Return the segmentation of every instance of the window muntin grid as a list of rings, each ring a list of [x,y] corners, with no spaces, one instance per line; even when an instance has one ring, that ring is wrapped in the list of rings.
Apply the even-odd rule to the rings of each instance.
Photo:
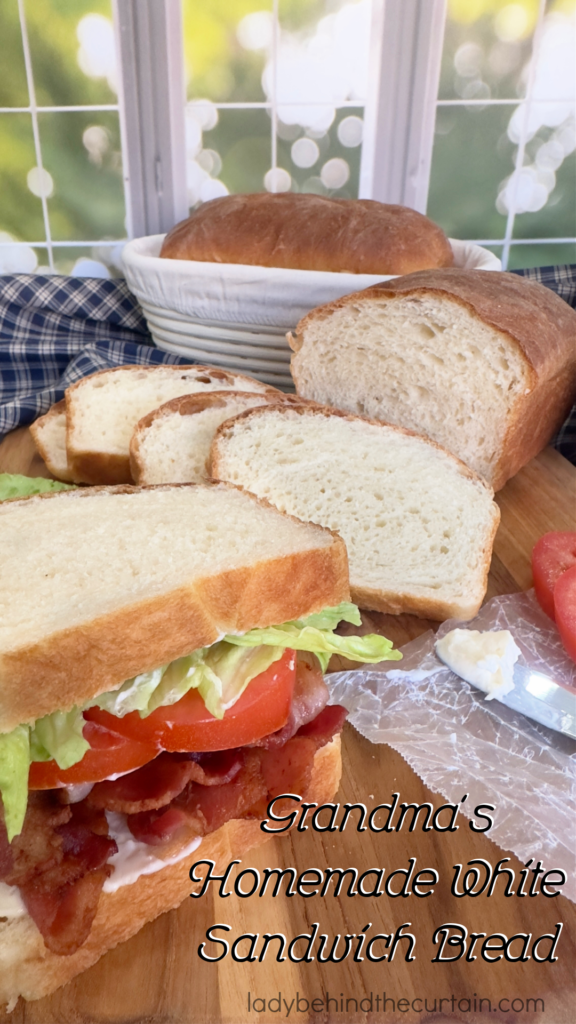
[[[185,58],[188,81],[186,114],[188,199],[190,206],[230,191],[311,191],[319,194],[349,197],[358,196],[362,125],[366,96],[366,54],[371,16],[371,0],[340,0],[327,14],[324,3],[287,3],[283,0],[273,0],[267,5],[254,2],[254,9],[236,17],[230,7],[220,10],[219,5],[201,10],[195,0],[184,0]],[[233,128],[235,117],[253,129],[243,137],[242,151],[257,153],[252,174],[235,172],[221,125],[225,121],[231,134],[243,134]],[[222,38],[214,38],[212,60],[195,73],[193,42],[199,36],[203,16],[214,18],[209,28],[220,27]],[[340,81],[335,73],[348,46],[350,70]],[[244,112],[262,110],[264,117],[250,120]],[[221,69],[227,66],[231,76],[227,83]],[[342,130],[341,121],[354,118]],[[211,75],[215,76],[216,84],[211,87]]]
[[[67,273],[78,264],[78,257],[91,257],[82,270],[103,275],[120,271],[119,239],[125,238],[124,219],[125,214],[119,138],[119,105],[108,101],[115,96],[113,88],[114,60],[109,46],[113,31],[110,0],[80,0],[68,14],[49,0],[35,0],[33,5],[22,0],[8,0],[3,8],[4,31],[11,40],[11,64],[5,66],[4,99],[14,104],[0,106],[0,126],[7,150],[31,136],[31,160],[21,159],[18,175],[11,175],[11,208],[0,213],[0,264],[6,273],[10,269]],[[108,47],[94,67],[95,46],[102,44],[103,34],[108,38]],[[22,216],[22,209],[31,210],[37,201],[42,217]],[[77,95],[81,101],[100,96],[104,102],[65,102]],[[15,70],[15,88],[7,80],[12,66]],[[21,51],[14,44],[16,26],[20,35]],[[91,239],[94,229],[109,237]],[[19,229],[14,227],[14,217],[19,221]],[[24,77],[27,97],[21,85]]]
[[[270,149],[269,184],[272,188],[285,185],[281,172],[286,171],[288,165],[291,181],[298,188],[322,191],[338,195],[357,194],[357,178],[352,167],[348,179],[340,189],[326,189],[319,174],[311,172],[320,168],[331,159],[348,158],[349,165],[354,156],[358,162],[361,150],[359,146],[343,154],[336,150],[323,154],[311,169],[288,163],[295,142],[309,144],[317,144],[321,150],[324,142],[313,137],[314,133],[300,130],[298,138],[290,138],[290,132],[295,126],[282,122],[282,113],[286,105],[279,101],[276,89],[270,88],[267,97],[260,89],[261,100],[243,98],[254,94],[254,74],[252,74],[251,92],[235,89],[226,93],[221,91],[214,101],[209,101],[205,106],[208,111],[215,109],[218,115],[228,113],[257,111],[263,114],[269,123],[261,122],[266,130],[259,130],[259,138],[268,135]],[[511,109],[522,109],[522,97],[510,95],[514,88],[530,98],[529,82],[530,72],[522,78],[521,72],[526,66],[525,58],[533,45],[534,51],[538,49],[538,32],[541,39],[545,25],[545,18],[550,16],[559,5],[553,0],[547,3],[541,0],[538,7],[534,33],[522,41],[522,60],[517,63],[515,79],[509,75],[496,89],[491,81],[491,95],[477,94],[456,95],[455,89],[441,85],[437,107],[438,120],[442,113],[449,113],[451,109],[464,112],[477,111],[479,115],[487,108],[494,111],[498,108],[505,114]],[[557,235],[549,230],[549,218],[542,225],[536,213],[519,214],[513,202],[506,215],[506,225],[503,231],[492,232],[478,231],[469,240],[489,246],[508,258],[510,251],[528,253],[533,252],[536,245],[546,246],[550,253],[556,245],[555,252],[564,259],[573,259],[576,230],[572,226],[568,217],[562,217],[562,233]],[[312,35],[325,14],[324,3],[292,3],[288,6],[284,0],[275,0],[265,12],[271,16],[273,29],[269,47],[273,52],[273,58],[277,58],[282,32],[299,32],[301,40]],[[0,107],[0,114],[29,115],[35,130],[33,134],[33,144],[38,167],[42,170],[42,132],[38,129],[40,115],[51,113],[118,113],[118,105],[114,103],[40,106],[36,103],[33,60],[29,43],[25,70],[30,98],[29,106]],[[16,246],[33,247],[45,246],[50,268],[63,268],[59,254],[80,248],[91,249],[96,246],[113,252],[118,261],[118,239],[90,240],[59,238],[55,243],[50,222],[50,198],[40,195],[39,199],[46,238],[12,244]],[[217,166],[221,158],[217,150],[210,145],[210,130],[215,140],[214,128],[205,127],[204,137],[207,143],[198,154],[206,166],[199,165],[199,169],[205,176],[203,181],[209,180],[215,183],[208,186],[208,191],[216,189],[212,194],[219,194]],[[347,116],[357,117],[360,121],[364,112],[364,98],[351,98],[333,102],[336,113],[333,129]],[[523,142],[523,158],[532,160],[530,133],[525,131],[516,153],[516,168],[521,169],[520,151]],[[332,8],[332,17],[342,11],[348,15],[365,8],[368,0],[358,0],[354,3],[342,2],[338,8]],[[571,159],[566,158],[559,174],[572,173],[572,168],[576,168],[576,157],[572,154]],[[26,40],[26,18],[23,0],[18,1],[23,40]],[[450,42],[448,36],[444,49],[444,60],[453,63],[458,48],[450,50]],[[537,98],[539,105],[557,105],[559,101],[565,99],[573,104],[572,98],[558,96],[553,99]],[[308,100],[300,98],[299,107],[320,105],[317,97]],[[486,1],[485,8],[498,9],[495,18],[507,5]],[[438,216],[431,202],[428,212],[442,223],[442,211]],[[192,88],[190,95],[192,105],[197,107],[199,98]],[[256,69],[259,74],[265,66],[266,61],[262,58]],[[531,218],[534,222],[534,231],[524,231],[523,226],[529,227]],[[218,6],[224,5],[223,10],[230,10],[227,2],[222,1]],[[544,207],[543,214],[547,215],[552,209],[552,202],[549,208]],[[259,10],[249,13],[262,14],[262,5],[258,4]],[[236,97],[242,95],[242,99],[228,98],[223,100],[224,95]],[[205,10],[212,10],[216,5],[205,5]],[[199,0],[194,0],[196,9],[200,8]],[[45,7],[51,0],[41,0]],[[263,185],[261,178],[257,188],[262,189]],[[567,7],[566,0],[562,0],[563,9]],[[451,8],[458,0],[450,0]],[[532,96],[532,110],[536,100]],[[525,6],[530,6],[529,0],[525,0]],[[486,222],[478,226],[489,227]],[[222,11],[217,12],[218,17],[222,16]],[[542,229],[540,234],[537,229],[541,225]],[[459,75],[464,79],[471,76]],[[280,178],[274,176],[280,171]],[[315,16],[311,20],[310,11]],[[7,243],[0,243],[5,248]],[[453,232],[462,235],[461,231]],[[531,67],[536,68],[533,61]],[[93,1],[89,6],[95,6]]]
[[[489,230],[468,239],[491,248],[502,258],[503,268],[550,262],[576,262],[576,161],[574,129],[574,75],[567,68],[575,41],[576,5],[552,0],[525,0],[520,4],[493,3],[485,0],[483,17],[466,21],[466,13],[472,9],[460,0],[449,0],[436,124],[437,136],[433,155],[428,214],[443,224],[443,210],[438,198],[443,188],[457,205],[461,190],[467,190],[470,208],[476,203],[478,163],[491,160],[492,165],[486,173],[494,175],[503,150],[507,150],[501,177],[497,173],[491,209],[486,211],[485,225]],[[481,118],[486,111],[496,115],[499,109],[503,118],[503,129],[491,150],[480,132],[468,131],[455,140],[450,154],[446,145],[446,119],[451,114]],[[562,131],[567,135],[565,150],[552,175],[540,172],[539,164],[559,161],[553,152]],[[563,39],[557,67],[553,69],[552,36],[561,32]],[[509,72],[494,75],[494,47],[502,69],[508,47]],[[524,21],[524,27],[512,24],[514,17]],[[563,118],[554,128],[554,118]],[[503,32],[503,18],[509,19]],[[498,222],[504,230],[494,230]]]

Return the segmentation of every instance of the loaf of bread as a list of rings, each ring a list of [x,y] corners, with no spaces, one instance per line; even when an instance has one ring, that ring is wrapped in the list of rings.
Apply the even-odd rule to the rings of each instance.
[[[242,859],[247,851],[273,837],[260,829],[260,821],[236,819],[229,822],[204,838],[197,852],[151,875],[142,875],[133,883],[122,887],[112,893],[101,894],[97,913],[88,938],[76,952],[69,956],[56,955],[46,948],[39,930],[27,913],[17,919],[0,920],[0,1003],[12,1008],[20,995],[27,1000],[36,1000],[51,993],[87,969],[109,950],[133,936],[148,922],[183,903],[197,886],[190,881],[189,868],[194,859],[206,859],[215,861],[214,872],[223,873],[232,858]],[[337,790],[341,773],[340,736],[336,736],[330,743],[317,751],[314,761],[312,776],[306,799],[319,804],[329,801]],[[180,836],[161,853],[162,859],[168,859],[186,845],[186,837]],[[164,960],[170,951],[164,948],[155,953],[149,969],[158,971],[158,956]],[[117,978],[117,984],[129,984],[129,979],[124,976]],[[190,941],[197,944],[203,936],[195,934]]]
[[[493,542],[500,515],[489,486],[446,450],[405,430],[309,404],[301,405],[265,405],[227,421],[217,431],[211,453],[213,477],[236,484],[271,502],[282,511],[339,532],[348,550],[352,599],[363,608],[396,614],[405,612],[440,620],[450,617],[469,619],[477,613],[485,593]]]
[[[67,482],[74,482],[68,462],[66,446],[66,407],[65,398],[51,407],[46,414],[38,418],[30,427],[30,431],[37,449],[44,461],[51,474],[59,480]]]
[[[239,414],[249,408],[288,398],[271,387],[267,393],[234,392],[218,391],[181,396],[166,403],[140,420],[133,434],[130,446],[130,461],[132,477],[137,484],[144,485],[167,483],[200,483],[210,478],[209,458],[211,444],[218,426],[226,420]]]
[[[453,253],[444,231],[423,215],[406,207],[384,204],[371,200],[334,199],[311,194],[282,193],[278,194],[259,193],[221,197],[203,204],[186,220],[176,225],[166,236],[160,254],[164,258],[360,274],[404,274],[429,267],[446,267],[453,265]]]
[[[252,378],[218,368],[196,365],[147,367],[130,365],[111,370],[104,370],[82,379],[66,391],[67,453],[69,471],[75,481],[94,484],[132,483],[130,468],[130,442],[138,421],[152,411],[173,398],[197,392],[232,390],[267,394],[271,387]]]
[[[291,365],[298,395],[353,413],[359,413],[410,429],[446,446],[497,490],[548,443],[568,412],[576,391],[576,313],[550,289],[510,273],[440,269],[408,275],[370,288],[315,309],[298,323],[296,336],[289,339],[294,352]]]

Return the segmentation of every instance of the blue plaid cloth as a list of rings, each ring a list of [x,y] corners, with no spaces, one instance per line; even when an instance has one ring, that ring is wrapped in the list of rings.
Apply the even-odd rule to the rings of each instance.
[[[154,347],[141,309],[124,281],[20,274],[0,277],[0,437],[17,427],[29,424],[64,396],[65,389],[79,379],[99,370],[127,364],[183,364],[193,362],[164,352]],[[515,271],[554,290],[572,307],[576,307],[576,266],[558,266]],[[576,465],[576,405],[552,443],[567,458]]]
[[[141,308],[124,281],[20,274],[0,277],[0,438],[9,431],[32,422],[64,396],[65,389],[81,378],[100,370],[127,364],[187,364],[195,361],[168,354],[154,347]]]
[[[576,308],[576,265],[560,265],[548,267],[523,269],[514,272],[539,283],[553,290],[573,308]],[[562,426],[550,443],[567,459],[576,466],[576,403]]]

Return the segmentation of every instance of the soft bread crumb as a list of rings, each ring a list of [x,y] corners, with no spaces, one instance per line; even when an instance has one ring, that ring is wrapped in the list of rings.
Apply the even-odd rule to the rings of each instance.
[[[227,480],[265,498],[284,511],[339,532],[347,545],[350,567],[351,590],[362,607],[394,612],[411,611],[442,619],[456,614],[465,619],[474,616],[484,595],[493,539],[500,516],[490,488],[445,450],[424,439],[377,422],[318,409],[287,409],[270,406],[248,412],[224,425],[218,430],[212,452],[213,473],[220,479]]]
[[[462,304],[444,295],[409,294],[390,298],[366,298],[334,310],[330,316],[308,316],[291,364],[299,395],[347,411],[411,429],[430,438],[447,448],[490,483],[501,454],[511,408],[527,388],[527,364],[520,350],[505,334],[484,323]]]
[[[189,395],[167,403],[139,422],[130,445],[132,474],[137,483],[144,485],[178,482],[200,483],[210,478],[209,460],[211,444],[217,428],[226,420],[250,408],[265,404],[274,399],[282,400],[282,393],[256,394],[233,392],[213,392],[209,394]]]

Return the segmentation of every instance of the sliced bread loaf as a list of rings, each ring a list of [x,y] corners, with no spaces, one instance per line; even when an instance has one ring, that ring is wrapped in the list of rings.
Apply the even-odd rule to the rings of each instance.
[[[312,311],[298,324],[296,337],[290,339],[294,353],[291,365],[298,395],[353,413],[359,413],[414,430],[444,445],[497,489],[545,446],[566,415],[576,392],[576,313],[550,289],[512,274],[450,269],[417,272],[350,295]]]
[[[270,387],[244,375],[199,365],[185,366],[161,366],[153,367],[127,366],[99,372],[81,380],[66,391],[67,435],[67,452],[70,471],[76,481],[97,484],[131,483],[129,448],[133,432],[140,419],[172,398],[191,393],[219,390],[241,390],[246,392],[269,393]]]
[[[327,531],[280,514],[274,507],[231,486],[207,484],[135,488],[85,488],[0,503],[0,733],[59,709],[68,710],[136,675],[215,642],[223,634],[288,621],[349,599],[346,551],[341,539]]]
[[[280,510],[340,532],[349,552],[351,594],[360,607],[393,613],[407,612],[440,620],[450,617],[473,618],[484,596],[493,543],[500,516],[491,488],[455,457],[431,441],[395,427],[319,407],[277,405],[249,411],[223,424],[217,432],[211,453],[213,477],[232,482],[272,502]]]
[[[270,388],[269,393],[230,392],[218,391],[181,396],[166,403],[139,421],[130,442],[130,461],[132,477],[139,485],[185,482],[199,483],[210,477],[209,459],[211,443],[220,424],[248,409],[285,398],[282,393]]]
[[[46,414],[38,418],[30,427],[30,431],[37,449],[44,461],[51,474],[59,480],[67,482],[73,482],[73,477],[68,462],[66,446],[66,404],[64,399],[52,406]]]

